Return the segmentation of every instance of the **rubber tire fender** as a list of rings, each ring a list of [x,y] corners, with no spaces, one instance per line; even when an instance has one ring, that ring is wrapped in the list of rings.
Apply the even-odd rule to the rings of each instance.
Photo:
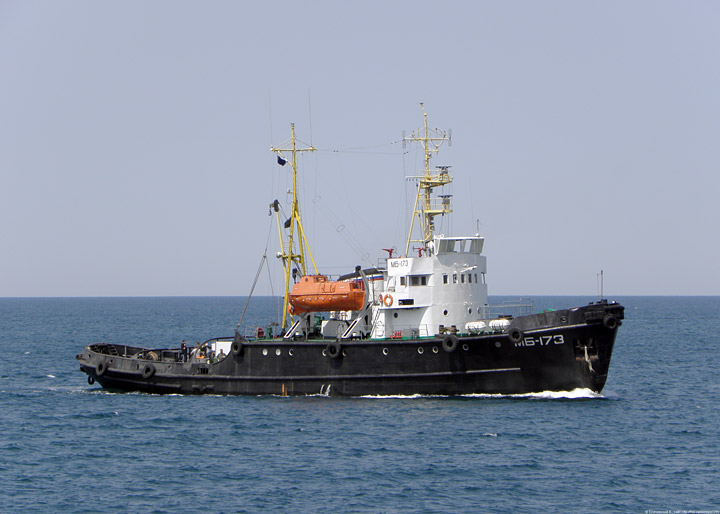
[[[147,379],[153,376],[155,372],[155,367],[152,363],[148,363],[143,366],[142,371],[142,378]]]
[[[107,370],[108,366],[106,361],[102,360],[97,364],[95,372],[98,377],[103,376]]]
[[[514,344],[519,343],[523,338],[523,333],[520,329],[516,328],[514,328],[509,331],[508,336],[509,340]]]
[[[88,376],[87,380],[89,385],[93,385],[95,383],[95,379],[91,376]]]
[[[336,341],[328,343],[325,349],[325,352],[328,357],[335,359],[342,356],[342,347],[340,343]]]
[[[604,316],[603,320],[603,324],[607,329],[612,330],[616,329],[618,327],[619,323],[618,319],[613,315],[612,314],[608,314]]]
[[[443,350],[448,353],[453,353],[457,348],[459,343],[457,337],[454,335],[446,335],[443,337],[442,344]]]
[[[231,348],[231,352],[233,356],[237,357],[241,355],[243,350],[243,344],[241,341],[237,340],[232,342]]]

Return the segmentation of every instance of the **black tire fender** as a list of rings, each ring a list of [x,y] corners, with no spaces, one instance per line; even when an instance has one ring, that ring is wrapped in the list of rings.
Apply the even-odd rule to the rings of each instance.
[[[618,327],[619,323],[618,319],[613,315],[612,314],[608,314],[604,316],[603,320],[603,324],[607,329],[612,330],[616,329]]]
[[[89,385],[93,385],[95,383],[95,379],[91,376],[88,376],[87,380]]]
[[[523,333],[520,329],[516,328],[514,328],[509,331],[508,335],[509,341],[515,344],[515,343],[519,343],[523,338]]]
[[[236,329],[233,341],[231,345],[231,352],[234,357],[238,357],[242,354],[244,343],[247,341]]]
[[[97,364],[95,372],[98,377],[104,375],[107,370],[108,366],[106,361],[102,360]]]
[[[457,349],[458,345],[458,338],[454,335],[446,335],[443,337],[442,344],[443,350],[448,353],[452,353]]]
[[[342,355],[342,347],[340,343],[336,341],[328,343],[325,349],[325,352],[328,357],[335,359]]]
[[[148,363],[143,366],[142,371],[142,378],[147,379],[153,376],[155,372],[155,367],[152,363]]]

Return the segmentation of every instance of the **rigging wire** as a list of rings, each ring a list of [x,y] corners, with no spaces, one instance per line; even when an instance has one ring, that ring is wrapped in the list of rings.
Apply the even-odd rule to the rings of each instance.
[[[261,260],[260,265],[256,274],[254,282],[249,295],[247,299],[241,316],[237,326],[238,333],[241,326],[248,307],[261,272],[264,264],[267,259],[267,247]]]
[[[273,299],[274,309],[276,313],[276,318],[278,325],[280,322],[280,317],[278,297],[274,294],[273,281],[271,271],[269,264],[269,260],[265,259],[266,266],[268,274],[268,279],[270,288],[271,298]]]
[[[314,198],[317,197],[318,183],[318,160],[319,159],[315,158],[314,183],[314,193],[313,191]],[[314,207],[313,216],[313,220],[312,235],[314,238],[317,233],[316,224],[317,226],[317,210],[315,202],[313,201]]]
[[[319,194],[312,200],[316,207],[326,219],[330,220],[335,226],[335,230],[361,261],[365,261],[372,265],[370,254],[364,246],[360,242],[360,238],[349,228],[341,222],[341,218],[336,214],[328,204],[322,203],[323,199]]]
[[[239,321],[237,325],[237,330],[239,331],[243,321],[251,299],[252,299],[253,294],[259,278],[262,271],[263,266],[267,261],[267,253],[270,240],[270,235],[272,231],[272,223],[271,221],[268,231],[268,236],[267,234],[265,249],[259,266],[252,286]],[[272,291],[272,281],[270,281],[270,286]],[[268,266],[268,273],[269,271],[269,264]]]
[[[385,143],[373,145],[361,146],[336,149],[316,149],[320,152],[341,153],[364,153],[373,154],[371,153],[380,154],[394,155],[398,152],[365,152],[365,150],[387,147],[403,142],[400,140],[396,140],[389,143]]]
[[[269,87],[268,90],[268,107],[269,129],[269,135],[270,139],[269,146],[272,147],[273,136],[272,127],[272,119],[271,98],[271,91]]]
[[[309,87],[308,89],[308,100],[309,122],[310,142],[310,146],[312,146],[312,119],[311,98],[311,91]]]

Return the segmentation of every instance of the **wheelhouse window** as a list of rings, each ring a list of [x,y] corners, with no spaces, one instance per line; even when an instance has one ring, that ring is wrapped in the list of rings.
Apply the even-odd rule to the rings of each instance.
[[[410,285],[413,286],[423,286],[427,285],[427,276],[422,275],[424,276],[410,276]]]
[[[483,238],[460,238],[456,239],[439,239],[437,250],[439,254],[452,253],[467,253],[480,254],[482,251],[484,240]]]

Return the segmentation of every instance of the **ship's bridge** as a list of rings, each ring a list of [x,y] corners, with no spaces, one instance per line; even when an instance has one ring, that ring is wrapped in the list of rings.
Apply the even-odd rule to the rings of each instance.
[[[482,253],[484,238],[479,236],[452,237],[438,236],[428,244],[429,248],[437,254],[460,253],[465,253],[478,254]]]
[[[422,337],[440,334],[447,326],[452,330],[463,330],[467,323],[485,319],[487,315],[486,257],[481,254],[485,238],[478,236],[449,236],[437,235],[412,257],[388,258],[385,286],[376,304],[373,328],[371,337],[378,338],[409,331]]]

